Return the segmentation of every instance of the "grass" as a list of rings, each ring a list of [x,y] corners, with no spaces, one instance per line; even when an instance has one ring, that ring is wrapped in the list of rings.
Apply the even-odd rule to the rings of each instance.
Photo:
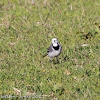
[[[39,95],[42,96],[42,99],[49,100],[49,99],[72,100],[100,100],[100,1],[98,0],[40,0],[36,0],[33,3],[28,0],[0,0],[0,85],[0,93],[2,100],[4,99],[3,96],[18,96],[13,98],[14,99],[19,98],[25,96],[29,96],[28,100],[32,96],[36,96],[39,100]],[[42,58],[46,51],[53,37],[58,38],[62,46],[62,52],[59,58],[60,64],[50,63],[48,58]]]

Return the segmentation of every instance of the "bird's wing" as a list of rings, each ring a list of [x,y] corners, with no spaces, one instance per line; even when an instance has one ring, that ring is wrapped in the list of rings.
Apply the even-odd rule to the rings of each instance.
[[[53,51],[52,45],[50,45],[49,49],[48,47],[47,53],[48,53]]]
[[[51,44],[50,47],[48,49],[46,54],[42,56],[44,57],[48,55],[48,53],[53,51],[52,46]]]

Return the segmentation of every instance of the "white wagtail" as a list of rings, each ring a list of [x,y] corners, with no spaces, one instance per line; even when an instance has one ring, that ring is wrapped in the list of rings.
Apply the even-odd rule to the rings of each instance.
[[[57,57],[56,58],[60,55],[61,51],[62,48],[57,39],[58,38],[53,38],[51,42],[52,42],[52,43],[48,49],[47,52],[43,57],[45,57],[47,54],[50,58],[51,61],[51,58]]]

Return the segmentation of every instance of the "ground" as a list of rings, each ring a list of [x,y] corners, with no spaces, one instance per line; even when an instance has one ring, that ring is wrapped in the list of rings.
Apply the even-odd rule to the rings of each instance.
[[[2,99],[10,97],[14,99],[19,98],[29,98],[27,99],[33,98],[49,100],[49,99],[60,100],[100,100],[100,1],[98,0],[34,0],[0,0],[0,85],[0,94]],[[51,43],[51,39],[56,37],[62,46],[62,52],[59,58],[59,63],[56,63],[56,59],[50,62],[48,57],[43,58],[42,56],[46,53],[47,49]]]

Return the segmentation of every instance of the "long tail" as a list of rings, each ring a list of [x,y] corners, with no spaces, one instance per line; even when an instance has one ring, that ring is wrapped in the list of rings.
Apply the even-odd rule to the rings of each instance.
[[[41,57],[45,58],[43,57],[47,56],[47,52],[46,54]]]

